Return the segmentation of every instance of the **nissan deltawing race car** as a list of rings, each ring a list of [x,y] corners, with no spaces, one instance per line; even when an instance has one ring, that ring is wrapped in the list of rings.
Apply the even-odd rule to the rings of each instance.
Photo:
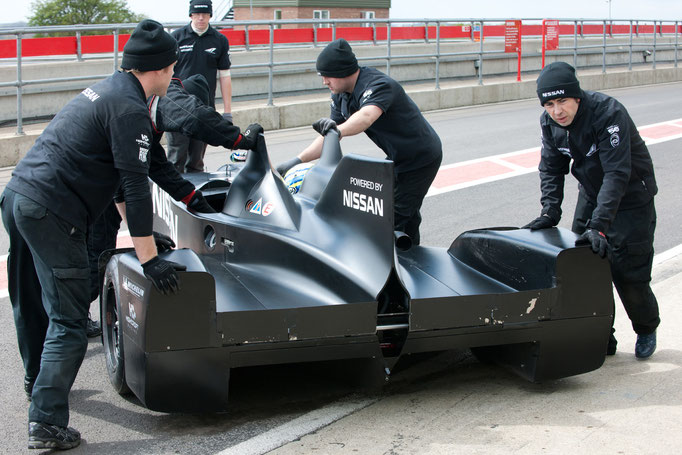
[[[218,213],[196,215],[152,184],[156,230],[172,237],[178,248],[161,256],[188,267],[180,273],[181,289],[177,294],[161,295],[145,276],[133,252],[114,254],[106,265],[101,303],[105,354],[110,381],[119,393],[133,392],[146,408],[161,411],[211,411],[227,409],[230,369],[259,365],[345,359],[366,359],[382,373],[388,372],[402,355],[432,351],[472,348],[477,356],[504,364],[528,380],[539,382],[583,373],[599,368],[603,363],[613,317],[614,305],[608,262],[586,248],[575,248],[573,232],[557,228],[534,231],[511,228],[473,230],[462,234],[447,249],[412,245],[408,238],[393,230],[393,162],[341,152],[338,134],[333,130],[326,135],[321,160],[308,171],[299,192],[293,196],[271,165],[263,135],[245,163],[230,164],[218,173],[186,174]]]

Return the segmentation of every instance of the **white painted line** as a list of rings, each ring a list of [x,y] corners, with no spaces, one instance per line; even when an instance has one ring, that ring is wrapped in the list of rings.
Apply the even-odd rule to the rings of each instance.
[[[676,135],[672,135],[657,139],[646,138],[645,136],[642,136],[645,141],[646,145],[648,146],[677,139],[682,138],[682,134],[678,134]]]
[[[444,187],[437,188],[432,186],[425,197],[429,197],[478,185],[514,177],[538,171],[537,166],[530,168],[525,168],[510,162],[504,161],[504,158],[540,151],[540,146],[486,157],[464,161],[441,166],[440,171],[486,162],[494,163],[515,170],[515,171],[482,178]],[[656,139],[648,138],[644,135],[641,135],[646,144],[648,146],[682,138],[682,134],[675,134]],[[641,130],[647,128],[665,125],[672,125],[677,127],[681,127],[680,123],[682,119],[673,120],[637,127]]]
[[[674,258],[682,253],[682,244],[672,248],[654,256],[653,261],[653,266],[656,266],[673,258]]]
[[[255,437],[219,452],[217,455],[261,455],[318,430],[344,417],[360,410],[378,401],[376,398],[370,398],[349,397],[343,400],[310,412],[278,427],[261,434]]]
[[[440,188],[431,187],[427,193],[426,197],[433,196],[470,187],[518,176],[530,173],[538,172],[536,168],[527,169],[516,171],[510,171],[505,173],[473,180],[453,185]]]

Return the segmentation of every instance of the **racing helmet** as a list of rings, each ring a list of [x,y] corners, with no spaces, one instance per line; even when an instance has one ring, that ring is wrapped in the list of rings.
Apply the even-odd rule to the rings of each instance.
[[[247,151],[245,150],[234,150],[230,155],[230,161],[234,163],[237,163],[246,161],[247,155]]]
[[[300,189],[306,174],[314,165],[314,163],[307,162],[305,163],[301,163],[297,165],[292,167],[289,171],[287,171],[283,179],[288,188],[290,193],[294,194],[298,193]]]

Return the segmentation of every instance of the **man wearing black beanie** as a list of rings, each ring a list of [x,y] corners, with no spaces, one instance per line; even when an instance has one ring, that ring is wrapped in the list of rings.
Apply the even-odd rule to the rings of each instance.
[[[313,128],[322,135],[297,156],[276,167],[281,176],[298,163],[311,161],[320,157],[324,136],[331,129],[337,129],[342,138],[364,132],[394,163],[394,228],[409,235],[415,245],[420,243],[419,227],[421,222],[420,209],[426,194],[439,169],[442,158],[442,146],[438,135],[421,113],[418,107],[409,97],[399,83],[374,68],[360,67],[349,43],[343,39],[337,39],[326,46],[317,58],[316,68],[324,83],[331,90],[331,118],[322,118],[313,124]]]
[[[11,240],[8,261],[8,286],[17,330],[18,342],[25,370],[24,387],[31,404],[28,415],[28,448],[75,448],[80,442],[80,433],[69,426],[69,393],[87,348],[86,325],[89,303],[89,269],[86,240],[86,228],[107,207],[119,185],[125,195],[125,212],[136,253],[145,274],[162,293],[176,291],[180,283],[176,271],[182,267],[159,258],[152,234],[152,202],[148,181],[153,132],[146,101],[152,95],[164,96],[170,82],[177,53],[177,44],[158,22],[146,19],[137,25],[124,49],[122,64],[126,71],[118,72],[86,89],[69,102],[53,119],[26,155],[16,166],[0,200],[3,222]]]
[[[660,322],[658,304],[650,286],[656,216],[654,201],[657,188],[651,156],[634,123],[624,106],[613,98],[601,93],[581,90],[573,66],[563,62],[555,62],[544,68],[537,79],[537,94],[544,109],[540,119],[542,134],[540,169],[542,214],[524,227],[532,230],[553,227],[560,221],[564,186],[564,176],[570,171],[579,181],[579,196],[571,229],[580,236],[575,245],[589,245],[594,252],[609,258],[613,281],[637,335],[634,355],[640,360],[651,356],[656,348],[656,329]],[[615,354],[617,342],[613,330],[606,350],[609,355]]]
[[[190,0],[189,8],[190,23],[172,32],[172,36],[177,40],[179,47],[179,55],[178,62],[175,68],[174,77],[183,80],[195,74],[202,74],[208,83],[209,91],[208,106],[215,107],[216,88],[219,82],[223,103],[223,117],[232,123],[231,105],[232,87],[230,70],[231,64],[229,56],[229,43],[226,37],[211,26],[209,22],[213,12],[211,0]],[[206,143],[174,132],[167,134],[169,160],[173,162],[179,172],[202,172],[204,168],[204,157],[206,149]]]
[[[161,97],[154,95],[147,100],[154,133],[150,150],[151,162],[149,176],[158,186],[175,200],[184,202],[190,211],[197,213],[211,213],[215,211],[206,200],[200,190],[195,189],[194,185],[182,177],[166,157],[166,153],[161,143],[163,132],[178,132],[190,138],[195,138],[215,146],[222,146],[229,149],[251,150],[255,147],[258,134],[263,128],[257,124],[252,124],[246,129],[250,132],[245,135],[240,133],[240,128],[232,124],[208,104],[209,90],[208,83],[202,75],[195,75],[183,81],[173,78],[165,96]],[[98,298],[102,284],[100,280],[99,259],[102,252],[116,248],[117,235],[122,221],[113,200],[101,216],[88,227],[87,240],[91,282],[90,287],[90,301]],[[160,252],[175,246],[174,240],[156,232],[152,232]],[[124,202],[123,196],[117,195],[118,203]]]

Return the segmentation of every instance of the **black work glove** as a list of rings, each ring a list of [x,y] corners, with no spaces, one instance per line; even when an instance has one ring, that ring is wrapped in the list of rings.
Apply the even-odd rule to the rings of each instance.
[[[182,271],[186,270],[186,266],[170,261],[164,260],[156,256],[142,265],[144,274],[154,285],[158,291],[166,295],[170,292],[177,293],[180,288],[180,281],[176,271]]]
[[[168,236],[154,231],[152,234],[157,248],[158,253],[161,253],[169,251],[176,247],[176,245],[172,239]]]
[[[312,124],[313,129],[323,136],[325,136],[329,131],[329,130],[333,129],[340,133],[334,120],[325,117],[318,120]]]
[[[604,233],[595,229],[587,229],[575,242],[575,246],[586,245],[590,245],[593,252],[599,254],[600,257],[606,257],[608,250],[608,241]]]
[[[276,167],[277,172],[283,177],[291,168],[301,163],[302,162],[300,158],[296,157],[293,158],[284,162],[280,164]]]
[[[256,147],[258,136],[259,134],[263,133],[263,128],[259,123],[255,123],[248,126],[246,130],[242,134],[242,140],[237,143],[234,147],[236,149],[248,150],[252,150]]]
[[[556,226],[557,222],[549,216],[545,214],[538,217],[529,223],[523,226],[522,228],[525,229],[535,230],[544,229]]]
[[[210,206],[203,195],[200,190],[195,190],[193,195],[187,204],[187,207],[193,211],[199,213],[216,213],[214,209]]]

